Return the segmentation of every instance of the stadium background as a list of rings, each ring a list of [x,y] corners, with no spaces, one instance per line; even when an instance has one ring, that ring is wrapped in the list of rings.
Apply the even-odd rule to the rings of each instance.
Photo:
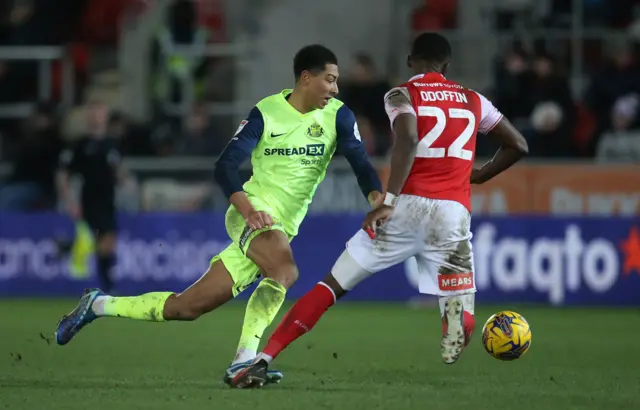
[[[291,56],[304,44],[320,42],[335,50],[341,63],[340,97],[356,112],[362,137],[382,177],[386,176],[391,139],[381,97],[391,84],[406,80],[405,54],[415,32],[436,30],[448,36],[455,50],[449,78],[484,93],[526,136],[532,153],[525,162],[483,186],[473,186],[474,240],[481,317],[500,309],[519,309],[534,325],[533,364],[523,364],[517,376],[493,367],[474,345],[470,370],[462,376],[434,369],[433,380],[463,380],[480,374],[489,390],[501,374],[533,396],[544,382],[547,390],[520,408],[631,408],[640,396],[638,374],[613,374],[607,367],[640,365],[638,351],[626,327],[637,319],[637,310],[615,308],[640,306],[640,31],[638,0],[485,0],[325,0],[196,0],[8,0],[0,2],[0,322],[9,339],[0,343],[0,401],[22,408],[28,390],[34,405],[80,373],[85,363],[71,353],[42,353],[38,340],[46,340],[58,317],[72,306],[71,299],[96,280],[68,274],[68,260],[56,258],[56,239],[73,237],[74,226],[58,204],[53,183],[60,149],[98,126],[120,139],[129,178],[118,190],[120,226],[116,275],[118,292],[125,295],[160,289],[181,290],[203,273],[209,258],[227,244],[222,217],[228,203],[211,178],[213,163],[240,121],[258,99],[292,85]],[[212,359],[222,369],[233,348],[243,307],[235,304],[196,329],[183,327],[189,341],[156,328],[121,322],[107,327],[110,332],[126,331],[140,341],[150,337],[187,347],[133,347],[124,340],[100,344],[107,331],[87,335],[93,346],[75,347],[84,353],[115,350],[119,359],[100,359],[84,387],[99,389],[91,398],[103,403],[117,389],[128,408],[141,408],[155,399],[127,385],[160,389],[166,381],[181,399],[200,389],[198,370],[211,375],[211,366],[188,361],[205,344],[219,343],[225,357]],[[367,335],[371,353],[404,342],[406,351],[363,371],[418,375],[415,356],[425,349],[411,346],[415,322],[437,344],[437,329],[425,324],[437,320],[433,309],[414,311],[392,302],[433,305],[417,296],[412,261],[376,276],[347,297],[364,303],[347,304],[307,346],[334,343],[356,359]],[[324,275],[357,227],[367,206],[346,163],[337,157],[320,188],[293,247],[302,275],[289,296],[296,299]],[[333,403],[322,387],[303,395],[327,402],[326,408],[343,408],[336,397],[356,408],[371,399],[367,409],[398,399],[404,408],[418,407],[413,396],[431,387],[388,384],[389,397],[377,397],[378,382],[367,379],[353,391],[337,387]],[[317,358],[303,356],[304,347],[290,354],[308,367],[282,361],[298,379],[293,385],[316,384],[315,370],[342,373],[323,361],[334,347],[317,347]],[[132,369],[145,352],[159,358],[171,353],[187,364],[167,376],[157,364]],[[491,397],[479,387],[457,399],[457,409]],[[480,135],[477,160],[487,159],[495,148]],[[92,124],[96,109],[112,113],[110,124]],[[575,380],[571,399],[553,377]],[[572,354],[593,357],[589,365],[563,361]],[[61,363],[68,364],[56,383],[46,379]],[[195,18],[177,18],[180,7],[192,7]],[[230,408],[250,405],[248,395],[226,405]],[[351,384],[336,374],[326,385]],[[278,395],[280,408],[298,408]],[[196,395],[196,407],[212,399]],[[371,324],[378,329],[359,328],[354,322]],[[613,356],[612,350],[627,351],[627,357]],[[225,328],[230,336],[209,335]],[[126,381],[108,384],[109,376]],[[27,366],[30,354],[39,360]],[[615,389],[616,399],[605,392]]]

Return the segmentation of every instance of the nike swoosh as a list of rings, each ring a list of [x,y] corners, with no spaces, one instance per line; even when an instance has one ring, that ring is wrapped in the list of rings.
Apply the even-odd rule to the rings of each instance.
[[[274,138],[281,136],[286,134],[285,133],[277,134],[273,134],[272,132],[271,137]]]

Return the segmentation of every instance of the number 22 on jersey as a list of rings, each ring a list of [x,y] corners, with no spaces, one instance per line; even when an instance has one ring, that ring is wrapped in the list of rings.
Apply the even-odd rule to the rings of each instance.
[[[474,134],[476,121],[473,113],[469,110],[457,108],[449,108],[446,111],[438,107],[430,106],[418,106],[418,116],[434,117],[436,121],[434,126],[419,142],[417,148],[416,157],[425,158],[437,158],[452,157],[470,161],[473,157],[473,152],[463,148]],[[465,119],[468,121],[465,129],[458,135],[455,138],[447,148],[442,147],[436,148],[432,147],[436,140],[441,137],[446,128],[449,119]]]

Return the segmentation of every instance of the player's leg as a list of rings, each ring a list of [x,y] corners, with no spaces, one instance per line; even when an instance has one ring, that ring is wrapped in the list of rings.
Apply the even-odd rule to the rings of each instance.
[[[103,233],[99,233],[96,238],[96,264],[98,277],[101,284],[101,289],[108,293],[110,293],[113,289],[113,281],[111,276],[111,272],[116,260],[116,235],[114,231]]]
[[[268,341],[262,352],[258,355],[257,360],[264,359],[267,364],[271,363],[284,349],[306,333],[310,332],[327,310],[332,306],[343,296],[360,282],[375,273],[362,268],[354,259],[346,249],[338,259],[329,273],[308,292],[299,299],[286,314]]]
[[[96,238],[96,267],[98,279],[102,290],[109,294],[112,291],[113,285],[111,274],[112,269],[116,261],[116,217],[115,208],[108,204],[92,203],[83,205],[83,212],[84,218]]]
[[[196,282],[179,295],[172,292],[152,292],[137,296],[125,297],[116,297],[107,295],[98,289],[91,289],[87,290],[74,310],[69,314],[64,316],[57,326],[56,337],[57,343],[61,345],[67,344],[83,327],[100,317],[116,317],[159,322],[174,320],[194,320],[203,314],[212,310],[232,299],[234,295],[233,290],[234,282],[222,260],[216,259],[211,264],[206,273]],[[234,246],[233,243],[227,250]]]
[[[367,234],[361,230],[356,233],[347,244],[347,248],[338,259],[328,275],[301,298],[294,305],[286,314],[270,338],[262,352],[258,355],[254,364],[234,378],[233,384],[238,387],[260,387],[266,375],[268,366],[280,352],[300,337],[310,331],[325,313],[335,302],[359,283],[373,274],[403,261],[416,252],[416,244],[420,243],[415,239],[418,229],[415,224],[410,223],[410,218],[406,218],[405,201],[399,201],[397,213],[379,230],[375,240],[371,240]]]
[[[416,257],[419,274],[419,289],[421,293],[438,296],[442,322],[441,354],[444,362],[448,364],[455,363],[470,340],[475,328],[475,286],[473,260],[471,244],[470,215],[467,209],[457,202],[447,201],[434,201],[433,210],[425,225],[426,237],[425,249]]]
[[[265,330],[271,323],[277,314],[285,298],[287,290],[294,284],[298,276],[298,271],[289,242],[289,238],[283,231],[276,229],[255,233],[247,247],[247,255],[259,268],[263,278],[251,296],[247,304],[242,330],[236,354],[232,364],[251,362],[255,357],[260,341]]]

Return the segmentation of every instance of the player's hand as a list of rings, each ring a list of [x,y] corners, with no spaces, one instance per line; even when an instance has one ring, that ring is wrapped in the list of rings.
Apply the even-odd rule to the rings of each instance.
[[[368,201],[373,209],[375,209],[379,207],[384,201],[384,196],[381,192],[377,191],[372,191],[368,196]]]
[[[366,216],[364,221],[362,225],[362,229],[366,231],[375,233],[378,226],[382,225],[387,221],[394,211],[394,207],[389,206],[385,205],[382,205],[377,208],[369,212]]]
[[[261,229],[265,227],[271,227],[273,224],[273,220],[271,216],[267,213],[263,211],[252,210],[245,219],[246,224],[250,229],[255,230]]]

